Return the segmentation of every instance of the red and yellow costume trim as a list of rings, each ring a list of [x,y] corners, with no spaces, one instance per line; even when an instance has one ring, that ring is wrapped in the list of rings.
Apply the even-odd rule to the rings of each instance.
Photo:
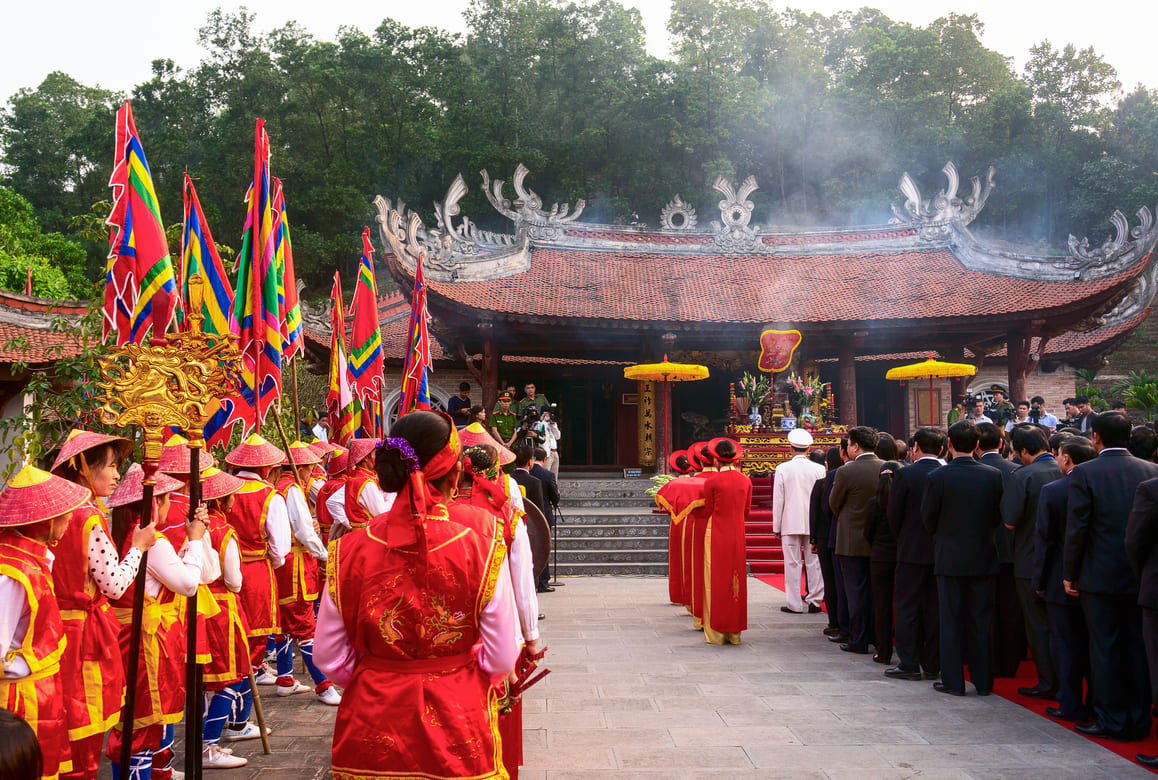
[[[36,732],[43,759],[42,779],[53,780],[72,768],[60,671],[66,644],[64,629],[53,589],[45,545],[11,530],[0,530],[0,574],[11,578],[23,587],[30,612],[28,627],[19,650],[9,652],[21,654],[31,673],[25,677],[10,679],[0,676],[0,706],[23,718]]]

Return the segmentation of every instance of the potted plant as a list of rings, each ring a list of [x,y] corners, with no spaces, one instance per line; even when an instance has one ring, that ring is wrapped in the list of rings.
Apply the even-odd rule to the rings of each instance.
[[[762,375],[758,376],[745,372],[736,386],[736,410],[743,417],[747,417],[749,410],[753,405],[758,406],[768,395],[771,389],[771,383],[768,377]]]
[[[819,381],[819,379],[809,379],[793,373],[788,376],[786,384],[790,409],[795,416],[800,417],[803,412],[810,409],[814,403],[827,399],[828,385]]]

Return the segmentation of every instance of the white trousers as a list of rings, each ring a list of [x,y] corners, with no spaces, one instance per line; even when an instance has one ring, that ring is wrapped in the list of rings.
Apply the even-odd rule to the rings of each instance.
[[[800,612],[804,610],[806,604],[821,607],[824,597],[824,589],[821,569],[818,556],[812,553],[808,535],[798,535],[794,534],[781,536],[785,567],[785,589],[788,607],[794,611]],[[807,573],[807,595],[802,603],[802,564]]]
[[[559,473],[559,458],[557,450],[548,450],[546,458],[544,462],[546,468],[550,471],[557,477]]]

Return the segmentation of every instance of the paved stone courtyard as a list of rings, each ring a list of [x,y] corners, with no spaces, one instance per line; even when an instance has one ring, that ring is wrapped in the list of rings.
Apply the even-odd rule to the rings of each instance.
[[[591,778],[1050,778],[1148,778],[1151,773],[1052,722],[997,696],[956,698],[934,693],[931,683],[888,681],[871,657],[843,654],[821,636],[825,616],[782,614],[783,593],[755,579],[749,579],[749,627],[739,647],[709,647],[681,608],[668,604],[665,578],[577,577],[541,599],[546,618],[541,624],[552,674],[526,695],[524,780],[585,780]],[[335,711],[304,694],[284,699],[268,694],[263,699],[273,732],[273,756],[263,756],[258,741],[235,744],[237,754],[249,756],[251,765],[221,775],[232,778],[329,778],[329,743]]]

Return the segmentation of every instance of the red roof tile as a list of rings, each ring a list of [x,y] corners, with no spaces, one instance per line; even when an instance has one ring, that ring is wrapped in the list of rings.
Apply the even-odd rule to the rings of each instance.
[[[73,334],[32,328],[0,322],[0,363],[10,363],[18,361],[33,363],[51,362],[61,358],[76,355],[81,349]]]
[[[1141,265],[1099,281],[1045,282],[1011,278],[969,270],[948,250],[938,250],[799,256],[704,256],[696,259],[652,253],[614,253],[546,248],[535,248],[530,270],[508,277],[478,282],[427,282],[430,292],[465,307],[518,316],[615,320],[720,323],[828,322],[910,318],[938,318],[1004,315],[1031,310],[1040,312],[1074,303],[1116,286],[1141,271]]]

